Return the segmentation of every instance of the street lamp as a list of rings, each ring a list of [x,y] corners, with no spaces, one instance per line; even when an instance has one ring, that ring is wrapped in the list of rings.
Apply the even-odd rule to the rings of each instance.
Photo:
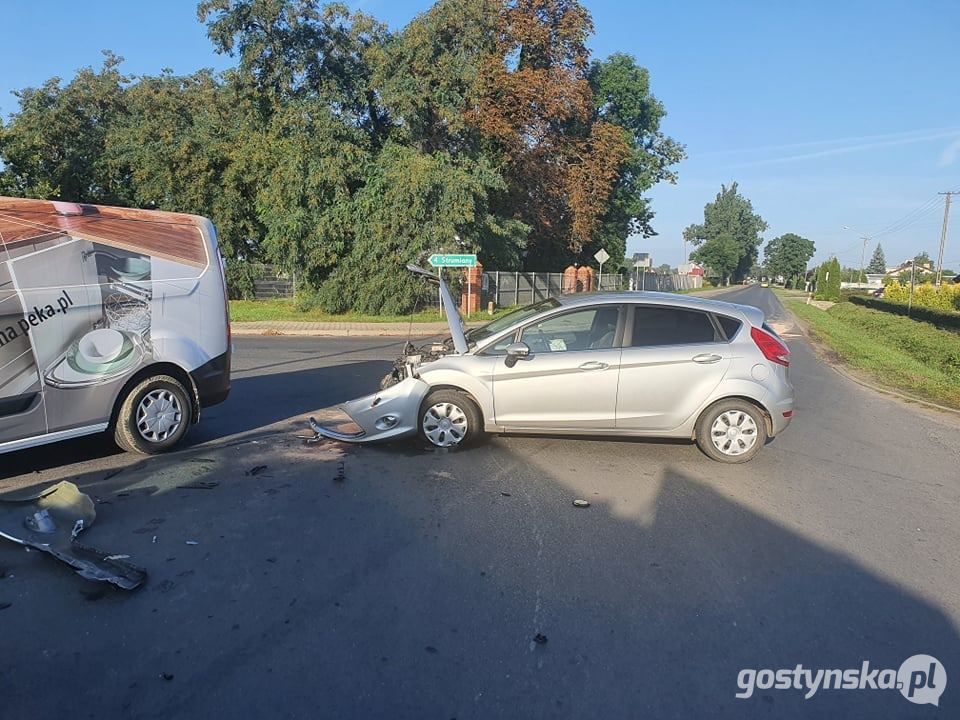
[[[863,284],[865,279],[864,274],[865,252],[867,244],[870,239],[867,235],[861,237],[863,243],[861,251],[860,276],[860,283]],[[855,229],[847,225],[843,225],[841,229],[856,232]]]

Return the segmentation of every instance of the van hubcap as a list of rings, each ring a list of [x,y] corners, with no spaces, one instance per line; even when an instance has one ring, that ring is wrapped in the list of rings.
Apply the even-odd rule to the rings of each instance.
[[[457,444],[465,437],[468,427],[466,415],[460,407],[448,402],[440,402],[427,409],[422,420],[422,425],[425,436],[433,445],[440,447],[449,447]]]
[[[177,396],[169,390],[157,389],[149,392],[143,397],[137,408],[136,419],[138,431],[143,438],[150,442],[162,442],[174,434],[180,426],[182,421],[182,410]]]
[[[758,436],[756,423],[750,415],[742,411],[732,410],[723,413],[718,416],[711,427],[711,439],[715,447],[724,454],[733,456],[745,453],[755,445]]]

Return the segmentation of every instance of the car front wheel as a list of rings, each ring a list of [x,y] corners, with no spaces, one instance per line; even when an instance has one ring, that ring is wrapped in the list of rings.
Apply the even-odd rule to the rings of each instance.
[[[757,407],[746,401],[731,399],[717,402],[706,410],[698,421],[696,431],[696,441],[701,450],[710,458],[725,463],[743,463],[752,459],[760,450],[767,440],[766,423],[764,415]]]
[[[428,395],[421,406],[418,428],[421,439],[435,447],[448,448],[466,445],[482,435],[482,423],[479,409],[472,399],[464,393],[454,390],[437,390]]]

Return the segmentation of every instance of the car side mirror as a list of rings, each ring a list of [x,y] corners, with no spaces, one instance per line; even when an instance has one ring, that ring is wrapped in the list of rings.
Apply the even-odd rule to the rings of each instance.
[[[507,367],[513,367],[519,359],[529,359],[531,352],[529,346],[523,342],[516,342],[506,346],[506,354],[505,363]]]

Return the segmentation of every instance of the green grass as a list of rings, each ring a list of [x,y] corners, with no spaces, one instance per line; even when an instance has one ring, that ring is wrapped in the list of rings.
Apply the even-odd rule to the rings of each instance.
[[[825,311],[795,300],[789,300],[789,309],[808,324],[814,336],[832,349],[840,359],[869,375],[877,384],[944,405],[960,408],[960,333],[936,329],[929,324],[847,303],[840,303]]]
[[[230,300],[231,321],[236,322],[269,321],[338,322],[408,323],[412,321],[416,323],[441,322],[446,319],[437,311],[423,311],[410,315],[399,316],[383,315],[367,315],[355,313],[333,314],[316,309],[301,311],[296,308],[293,300]],[[472,314],[467,320],[472,322],[489,320],[508,311],[510,308],[496,310],[492,317],[484,311]]]

